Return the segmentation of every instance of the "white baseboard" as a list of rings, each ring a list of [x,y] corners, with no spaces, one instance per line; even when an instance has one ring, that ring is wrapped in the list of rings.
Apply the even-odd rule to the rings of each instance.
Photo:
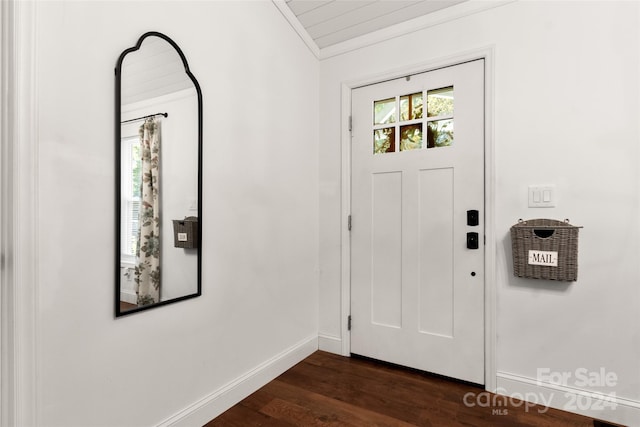
[[[132,304],[137,304],[137,294],[133,291],[121,290],[120,295],[120,301],[126,302]]]
[[[318,342],[319,350],[341,355],[343,351],[342,346],[342,338],[335,336],[322,334],[318,334]]]
[[[289,348],[268,360],[231,382],[214,391],[207,396],[160,423],[157,427],[200,427],[213,419],[237,403],[310,355],[318,349],[318,335],[313,335]]]
[[[532,411],[544,410],[545,406],[583,415],[605,421],[631,426],[640,425],[640,401],[623,398],[616,395],[615,388],[607,388],[601,392],[589,391],[575,387],[556,384],[535,379],[498,371],[496,393],[533,403],[537,403],[543,406],[529,407],[524,403],[525,408]],[[497,409],[496,414],[500,414],[499,408],[491,408]]]

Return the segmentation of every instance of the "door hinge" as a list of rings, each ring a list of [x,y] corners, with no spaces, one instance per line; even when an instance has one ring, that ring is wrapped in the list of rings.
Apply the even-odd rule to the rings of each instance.
[[[352,118],[352,116],[349,116],[348,121],[348,128],[349,132],[352,132],[353,123]]]
[[[349,315],[347,321],[347,327],[348,331],[351,331],[352,325],[352,317],[353,316]]]
[[[349,214],[347,224],[349,232],[352,228],[352,216],[350,215]]]

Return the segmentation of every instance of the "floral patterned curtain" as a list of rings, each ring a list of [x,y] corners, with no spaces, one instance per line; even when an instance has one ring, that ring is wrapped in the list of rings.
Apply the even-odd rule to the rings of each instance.
[[[160,216],[159,190],[160,178],[159,172],[160,140],[159,123],[153,118],[148,118],[140,128],[139,132],[141,143],[141,201],[139,222],[140,226],[139,239],[136,254],[137,260],[135,270],[135,280],[137,291],[137,306],[142,306],[156,303],[160,301]]]

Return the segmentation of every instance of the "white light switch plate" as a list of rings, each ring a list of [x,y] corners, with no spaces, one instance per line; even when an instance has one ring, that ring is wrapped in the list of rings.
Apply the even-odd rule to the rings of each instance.
[[[532,185],[528,187],[528,206],[534,208],[539,208],[556,207],[556,189],[555,185]]]

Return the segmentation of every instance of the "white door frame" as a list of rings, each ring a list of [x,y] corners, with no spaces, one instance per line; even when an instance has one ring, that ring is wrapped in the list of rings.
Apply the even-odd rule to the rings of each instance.
[[[496,250],[495,221],[495,181],[493,123],[493,112],[494,46],[447,57],[368,77],[343,83],[341,89],[341,148],[342,152],[341,179],[341,321],[342,355],[350,356],[350,332],[348,328],[348,318],[350,314],[351,298],[351,245],[348,219],[351,212],[351,138],[350,123],[352,90],[358,87],[425,72],[474,60],[483,59],[485,64],[484,135],[484,167],[485,189],[484,206],[485,218],[485,340],[485,389],[491,391],[496,390],[496,366],[495,362],[496,342],[495,320],[496,314],[496,267],[495,262]]]
[[[36,3],[18,0],[5,0],[0,6],[0,26],[3,30],[0,39],[0,83],[4,89],[0,103],[0,132],[1,138],[0,165],[1,179],[0,248],[2,252],[2,267],[0,277],[0,376],[2,383],[0,394],[0,426],[36,426],[38,406],[36,345],[37,341],[37,175],[37,95],[35,78]]]

